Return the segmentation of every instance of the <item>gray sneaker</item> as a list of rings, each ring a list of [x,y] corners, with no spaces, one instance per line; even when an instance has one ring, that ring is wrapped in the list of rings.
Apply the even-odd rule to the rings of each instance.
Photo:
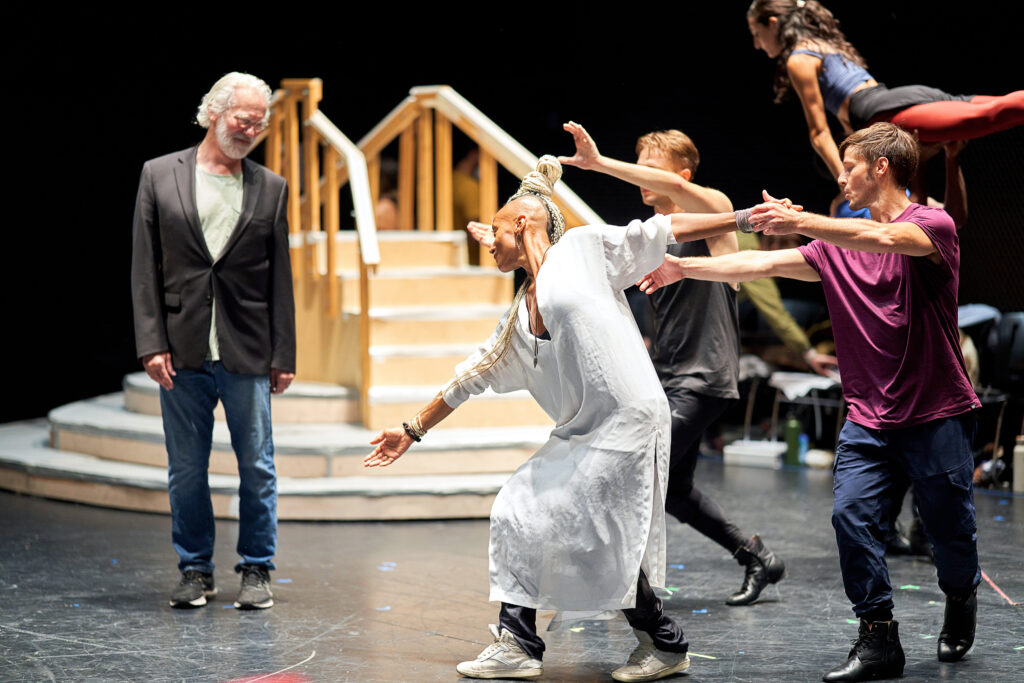
[[[244,564],[239,569],[242,575],[240,591],[234,603],[234,607],[240,609],[265,609],[273,606],[274,602],[270,586],[269,570],[265,566]]]
[[[172,608],[194,608],[206,605],[208,598],[214,597],[217,593],[212,574],[201,572],[197,570],[186,570],[182,575],[179,584],[173,589],[169,604]]]
[[[652,681],[661,679],[688,668],[690,663],[688,654],[663,651],[656,648],[650,635],[644,632],[633,629],[639,642],[638,646],[634,649],[625,665],[615,670],[612,674],[613,679],[629,683],[644,681]]]
[[[463,662],[457,665],[457,672],[466,677],[488,679],[530,679],[540,677],[543,672],[541,661],[529,657],[512,634],[504,629],[499,633],[497,625],[491,624],[489,629],[495,641],[482,651],[475,660]]]

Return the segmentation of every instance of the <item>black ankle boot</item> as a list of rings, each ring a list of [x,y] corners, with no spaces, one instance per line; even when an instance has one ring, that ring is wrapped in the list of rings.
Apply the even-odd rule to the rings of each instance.
[[[976,588],[964,598],[957,599],[947,595],[944,622],[938,640],[938,660],[944,662],[952,662],[959,661],[972,646],[975,637],[977,609]]]
[[[857,638],[844,665],[824,675],[822,680],[826,682],[841,681],[861,681],[901,677],[905,664],[905,656],[898,637],[898,622],[867,622],[861,619]]]
[[[785,573],[785,563],[765,547],[758,535],[754,535],[745,546],[736,551],[735,556],[740,563],[746,566],[744,580],[740,589],[726,600],[726,604],[732,606],[746,605],[754,602],[766,586],[777,582],[782,579]]]

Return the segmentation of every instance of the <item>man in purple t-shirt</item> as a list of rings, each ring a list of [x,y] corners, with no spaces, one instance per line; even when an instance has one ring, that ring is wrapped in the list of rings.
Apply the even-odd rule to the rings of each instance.
[[[860,620],[859,637],[845,664],[823,676],[825,681],[856,681],[900,676],[905,662],[892,612],[892,592],[884,557],[893,470],[901,470],[914,484],[926,533],[932,545],[939,582],[947,597],[944,621],[938,640],[939,661],[958,661],[973,644],[977,606],[975,592],[980,581],[972,487],[974,411],[980,404],[965,373],[957,332],[958,240],[954,223],[943,210],[910,203],[904,190],[916,171],[918,159],[915,139],[891,123],[879,123],[850,135],[839,148],[845,170],[838,180],[852,208],[868,208],[876,219],[834,219],[799,211],[765,194],[766,203],[737,213],[737,224],[769,234],[799,233],[815,240],[803,247],[776,251],[749,251],[713,258],[666,259],[666,264],[640,282],[641,289],[650,292],[684,277],[718,281],[741,281],[775,275],[822,283],[833,327],[844,394],[850,409],[836,449],[833,516],[845,589]]]

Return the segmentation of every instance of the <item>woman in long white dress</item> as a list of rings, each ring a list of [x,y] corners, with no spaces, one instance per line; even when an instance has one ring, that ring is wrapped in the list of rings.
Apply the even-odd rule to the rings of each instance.
[[[408,424],[382,432],[372,443],[377,447],[365,460],[367,466],[389,465],[470,396],[490,388],[497,393],[527,389],[557,424],[546,443],[511,476],[496,498],[490,515],[490,600],[502,602],[498,626],[490,626],[495,641],[475,660],[458,664],[459,674],[482,678],[533,678],[542,674],[543,643],[536,633],[535,610],[623,609],[640,642],[627,663],[612,674],[617,681],[655,680],[688,667],[687,643],[679,626],[665,615],[649,584],[664,586],[665,564],[664,496],[667,482],[670,421],[667,402],[622,291],[662,263],[667,245],[678,235],[690,239],[736,227],[734,214],[658,216],[623,227],[585,226],[564,233],[564,221],[549,197],[562,169],[554,157],[543,157],[515,196],[494,216],[492,254],[503,273],[522,266],[529,277],[489,340],[457,368],[454,380]]]

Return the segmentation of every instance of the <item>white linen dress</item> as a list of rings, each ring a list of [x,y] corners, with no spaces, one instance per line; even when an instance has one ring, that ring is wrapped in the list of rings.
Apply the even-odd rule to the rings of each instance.
[[[668,217],[658,215],[646,221],[633,221],[627,226],[583,226],[568,231],[548,252],[537,278],[537,305],[552,340],[537,340],[538,362],[534,368],[534,340],[524,299],[507,356],[496,366],[447,387],[442,396],[452,409],[489,387],[498,393],[527,389],[556,424],[547,442],[510,477],[493,502],[490,526],[490,600],[532,608],[566,610],[622,609],[634,607],[637,578],[641,567],[652,585],[665,585],[665,502],[671,429],[668,403],[622,291],[663,262],[667,244],[674,242]],[[470,368],[493,347],[508,317],[504,316],[489,340],[457,368],[456,377]]]

